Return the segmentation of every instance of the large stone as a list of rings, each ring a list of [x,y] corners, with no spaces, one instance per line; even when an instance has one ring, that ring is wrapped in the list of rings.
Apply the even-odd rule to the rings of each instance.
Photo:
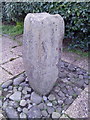
[[[29,13],[26,17],[24,23],[24,28],[23,47],[23,59],[26,72],[30,85],[35,91],[42,95],[45,95],[49,93],[55,84],[56,81],[58,77],[58,70],[57,66],[58,62],[61,58],[62,40],[63,40],[64,32],[64,23],[63,19],[60,15],[56,14],[57,15],[51,15],[47,13],[33,13],[35,14]]]

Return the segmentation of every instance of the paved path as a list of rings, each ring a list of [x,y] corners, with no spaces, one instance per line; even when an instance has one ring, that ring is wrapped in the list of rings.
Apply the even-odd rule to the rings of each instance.
[[[3,56],[1,57],[0,58],[3,58],[2,59],[2,60],[0,59],[0,76],[1,76],[0,80],[0,84],[8,80],[9,79],[14,77],[23,72],[24,72],[24,69],[22,57],[22,36],[17,37],[17,40],[14,40],[8,37],[9,36],[5,36],[1,37],[0,35],[0,41],[2,38],[2,45],[0,43],[0,54],[1,52],[0,56]],[[88,104],[87,103],[88,97],[87,99],[87,94],[84,93],[83,92],[79,98],[77,98],[76,102],[72,103],[72,104],[68,109],[66,112],[68,114],[72,117],[77,117],[79,116],[82,117],[84,116],[81,114],[81,116],[80,115],[79,113],[75,112],[76,111],[78,110],[76,109],[80,109],[81,113],[82,113],[83,109],[81,108],[86,106],[87,109]],[[62,55],[62,60],[67,61],[65,62],[73,63],[73,64],[78,66],[86,70],[88,70],[88,62],[86,58],[81,58],[80,56],[73,53],[71,53],[63,52]],[[83,105],[84,104],[85,106],[80,106],[82,107],[79,106],[81,102],[79,101],[84,101]],[[85,118],[87,114],[87,111],[84,111],[85,115],[84,114]],[[1,48],[2,46],[2,49]],[[2,52],[1,51],[2,50]]]

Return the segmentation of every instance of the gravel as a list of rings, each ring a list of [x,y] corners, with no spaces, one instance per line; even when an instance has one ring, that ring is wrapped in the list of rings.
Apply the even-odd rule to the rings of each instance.
[[[87,72],[86,72],[79,68],[79,70],[77,67],[71,66],[67,63],[63,62],[62,65],[62,69],[60,70],[59,71],[60,78],[58,78],[57,83],[53,89],[52,89],[51,93],[45,96],[41,96],[36,93],[30,86],[28,81],[26,81],[26,76],[22,75],[20,75],[24,77],[22,83],[21,81],[19,85],[13,85],[15,79],[18,80],[20,77],[21,76],[17,76],[17,79],[15,78],[13,79],[8,82],[3,83],[2,91],[0,91],[0,95],[4,96],[3,100],[1,104],[1,102],[0,101],[0,106],[2,104],[2,108],[5,112],[6,108],[11,107],[12,110],[15,111],[15,115],[17,112],[19,118],[51,118],[49,117],[55,118],[59,118],[61,115],[62,111],[65,111],[73,102],[76,98],[81,92],[88,84],[88,77]],[[10,117],[8,113],[7,115]]]

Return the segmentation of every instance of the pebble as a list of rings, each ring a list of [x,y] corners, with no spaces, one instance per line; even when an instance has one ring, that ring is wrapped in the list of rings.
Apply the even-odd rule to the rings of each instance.
[[[13,106],[12,107],[14,106],[14,101],[9,101],[9,106]]]
[[[31,109],[32,105],[33,104],[29,104],[28,107],[28,109]]]
[[[9,86],[8,89],[11,90],[14,88],[11,86]]]
[[[58,104],[63,104],[63,101],[62,100],[58,100]]]
[[[19,86],[18,91],[22,91],[22,87],[20,87]]]
[[[63,98],[65,97],[65,94],[61,91],[59,91],[58,95]]]
[[[44,109],[44,103],[40,103],[38,106],[38,107],[40,110]]]
[[[42,101],[42,97],[37,94],[34,92],[32,92],[31,95],[31,101],[34,103],[38,104]]]
[[[16,101],[20,101],[21,99],[21,92],[17,91],[13,93],[9,98],[12,100]]]
[[[30,98],[30,94],[26,94],[24,97],[24,99],[26,99]]]
[[[3,104],[3,110],[5,110],[6,109],[8,105],[8,101],[5,101]]]
[[[52,118],[60,118],[60,114],[57,112],[53,112],[52,114]]]
[[[20,106],[24,107],[25,105],[26,107],[27,101],[25,100],[21,100],[20,102]]]
[[[12,84],[14,82],[11,80],[9,80],[5,82],[1,85],[2,88],[6,88]]]
[[[55,100],[56,101],[52,101],[52,104],[55,106],[59,103]]]
[[[48,106],[52,107],[53,106],[51,102],[48,102],[47,105]]]
[[[47,97],[45,96],[43,96],[43,100],[46,101],[47,101]]]
[[[48,97],[49,100],[52,101],[56,99],[54,95],[52,94],[51,93]]]
[[[28,114],[28,109],[27,108],[23,108],[22,112],[23,110],[23,113]]]
[[[24,87],[24,90],[28,91],[26,92],[31,92],[31,88],[29,87]]]
[[[21,114],[20,112],[20,118],[25,119],[27,118],[26,114],[22,112]]]
[[[18,108],[19,104],[18,102],[14,102],[13,106],[15,109]]]
[[[79,75],[79,79],[83,79],[83,75]]]
[[[60,87],[56,86],[58,87],[55,87],[55,92],[57,92],[57,93],[60,91]]]
[[[22,110],[19,106],[17,109],[18,112],[21,112]]]
[[[27,103],[29,104],[33,102],[29,99],[27,99]]]
[[[26,95],[27,93],[27,91],[23,89],[22,92],[22,93]]]
[[[16,118],[14,119],[19,118],[17,111],[13,108],[13,107],[9,106],[5,109],[5,111],[9,119],[14,118],[12,119]]]
[[[31,118],[41,118],[41,113],[40,109],[36,106],[34,106],[29,110],[28,115],[28,119]]]
[[[13,92],[17,92],[17,87],[14,87],[13,90]]]
[[[6,88],[4,88],[4,91],[8,91],[8,89]]]
[[[62,110],[61,107],[57,107],[56,110],[56,112],[61,113]]]
[[[23,87],[27,86],[26,82],[23,82],[19,85],[22,87]]]
[[[51,114],[56,110],[52,107],[47,107],[47,110],[49,114]]]
[[[47,117],[48,115],[47,111],[45,110],[42,111],[42,116]]]
[[[21,75],[19,76],[13,80],[13,85],[18,85],[25,80],[24,75]]]

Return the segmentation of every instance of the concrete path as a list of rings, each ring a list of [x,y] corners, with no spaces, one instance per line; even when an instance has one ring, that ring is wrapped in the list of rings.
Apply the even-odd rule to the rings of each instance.
[[[0,58],[3,58],[1,59],[0,60],[0,84],[1,84],[9,79],[10,79],[22,73],[23,72],[24,72],[23,60],[22,59],[22,36],[18,36],[15,41],[7,36],[3,36],[3,37],[0,36],[0,42],[1,40],[2,39],[2,45],[1,42],[0,43],[0,53],[3,53],[1,54],[0,54]],[[83,91],[81,95],[77,98],[67,110],[66,113],[67,114],[71,117],[76,117],[77,119],[78,115],[80,117],[88,117],[87,112],[88,114],[88,101],[87,103],[88,99],[88,93],[87,95],[86,91]],[[84,58],[81,58],[80,56],[73,53],[71,53],[63,52],[62,55],[62,60],[67,61],[65,62],[73,63],[73,64],[82,68],[86,70],[88,70],[88,59]],[[85,112],[85,108],[86,106],[86,110]],[[1,48],[2,46],[2,50]],[[83,111],[84,109],[84,113]],[[80,111],[77,111],[78,110]]]

